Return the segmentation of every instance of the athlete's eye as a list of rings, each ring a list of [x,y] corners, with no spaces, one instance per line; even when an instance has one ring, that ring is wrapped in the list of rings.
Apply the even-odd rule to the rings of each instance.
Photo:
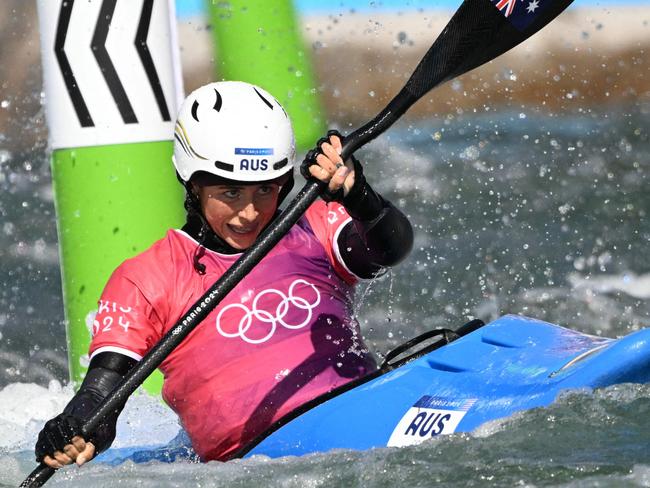
[[[262,185],[258,188],[258,192],[262,195],[268,195],[274,193],[274,192],[277,187],[276,185]]]
[[[230,199],[234,199],[238,198],[240,194],[240,190],[238,189],[227,189],[222,192],[223,197],[224,196]]]

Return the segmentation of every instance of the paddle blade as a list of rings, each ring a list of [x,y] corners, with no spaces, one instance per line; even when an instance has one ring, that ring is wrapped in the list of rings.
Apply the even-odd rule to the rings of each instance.
[[[420,62],[403,88],[384,110],[366,124],[349,135],[345,140],[342,156],[345,159],[355,151],[384,132],[416,102],[430,90],[447,81],[463,74],[495,58],[524,41],[549,23],[571,4],[573,0],[465,0]]]
[[[416,68],[403,90],[407,92],[410,98],[417,100],[433,88],[444,82],[461,75],[495,58],[524,41],[549,23],[571,4],[573,0],[465,0],[458,10]]]

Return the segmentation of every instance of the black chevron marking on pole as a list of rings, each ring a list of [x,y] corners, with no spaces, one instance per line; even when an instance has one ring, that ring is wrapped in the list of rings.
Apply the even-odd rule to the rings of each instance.
[[[80,123],[82,127],[93,127],[94,123],[80,90],[64,49],[66,39],[73,7],[74,0],[62,1],[57,25],[54,48],[55,56],[59,65],[64,81],[66,88]]]
[[[106,82],[125,124],[137,123],[138,121],[127,95],[111,60],[105,45],[117,0],[103,0],[98,19],[91,43],[92,50]]]
[[[143,6],[141,15],[135,39],[135,45],[156,100],[161,116],[164,121],[169,121],[171,120],[169,111],[157,72],[147,44],[147,40],[153,8],[153,0],[145,0]]]

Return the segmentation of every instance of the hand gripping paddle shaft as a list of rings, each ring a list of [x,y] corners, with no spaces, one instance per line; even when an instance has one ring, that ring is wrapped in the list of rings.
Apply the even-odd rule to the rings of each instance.
[[[516,0],[465,0],[415,69],[407,83],[392,101],[377,116],[345,138],[342,154],[344,160],[360,148],[387,130],[417,101],[433,88],[482,64],[493,59],[522,42],[546,25],[564,10],[573,0],[541,0],[535,10],[530,11],[531,6]],[[310,179],[281,215],[259,236],[257,240],[190,309],[125,377],[122,381],[83,424],[82,435],[86,435],[96,429],[107,415],[121,405],[183,340],[268,253],[300,218],[319,195],[323,184]],[[42,463],[22,482],[21,487],[40,487],[55,473],[53,469]]]

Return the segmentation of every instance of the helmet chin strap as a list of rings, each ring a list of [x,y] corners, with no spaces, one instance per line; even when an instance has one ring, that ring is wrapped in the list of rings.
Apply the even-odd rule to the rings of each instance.
[[[187,212],[186,223],[182,229],[197,240],[198,244],[193,254],[193,265],[198,274],[202,275],[205,274],[205,265],[199,261],[205,253],[206,242],[209,232],[213,234],[212,230],[202,212],[199,198],[195,193],[190,182],[184,183],[186,191],[186,196],[184,205]]]

